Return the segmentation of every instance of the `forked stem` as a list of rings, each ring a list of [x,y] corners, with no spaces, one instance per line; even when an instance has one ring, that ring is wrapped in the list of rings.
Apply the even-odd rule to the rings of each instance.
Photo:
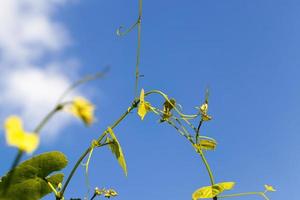
[[[89,146],[80,157],[75,164],[64,185],[63,186],[61,191],[58,196],[55,198],[59,200],[62,199],[67,188],[76,171],[80,164],[87,155],[88,155],[92,148]],[[122,114],[120,118],[116,120],[114,124],[111,127],[111,129],[113,129],[119,125],[121,121],[123,121],[128,114],[135,108],[136,108],[139,102],[139,100],[135,99],[132,104],[126,111],[126,112]],[[106,135],[107,134],[107,130],[105,130],[97,140],[101,147],[101,144],[100,144],[102,140]],[[102,145],[104,146],[107,145],[106,143]]]

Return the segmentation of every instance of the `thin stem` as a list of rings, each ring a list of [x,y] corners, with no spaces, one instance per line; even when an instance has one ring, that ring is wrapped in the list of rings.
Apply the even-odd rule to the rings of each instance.
[[[180,115],[180,117],[187,119],[193,119],[199,116],[198,114],[194,115],[187,115],[182,113],[179,109],[175,107],[166,94],[159,90],[152,90],[150,91],[146,93],[145,92],[145,96],[147,96],[153,94],[159,94],[161,96],[172,105],[174,110]]]
[[[138,17],[137,21],[126,30],[123,32],[121,31],[122,27],[122,25],[117,31],[117,35],[119,36],[123,36],[129,33],[130,32],[137,26],[137,42],[136,59],[135,75],[135,79],[134,94],[136,98],[138,95],[138,82],[140,75],[139,71],[140,59],[141,40],[141,29],[142,11],[142,0],[139,0],[139,6]]]
[[[89,146],[80,157],[77,161],[67,179],[59,195],[59,198],[57,199],[62,199],[63,196],[65,191],[69,184],[78,167],[82,161],[89,153],[92,149],[92,148],[93,147]],[[113,129],[120,124],[120,123],[133,109],[137,107],[137,105],[139,102],[140,101],[135,99],[132,104],[127,110],[111,127],[111,129]],[[105,130],[102,134],[97,140],[97,142],[101,145],[99,146],[104,146],[108,144],[109,143],[105,143],[102,145],[100,144],[102,140],[106,135],[107,134],[107,130]]]
[[[167,123],[169,124],[179,132],[181,136],[182,135],[183,136],[193,144],[194,144],[194,141],[192,140],[192,136],[187,132],[186,131],[184,128],[183,131],[178,128],[173,122],[168,120]]]
[[[104,77],[105,74],[109,71],[109,67],[107,67],[101,72],[99,72],[95,74],[86,76],[79,80],[75,82],[66,89],[63,93],[58,99],[58,103],[56,104],[60,104],[63,99],[73,90],[77,87],[87,82],[98,79]]]
[[[69,183],[72,178],[78,167],[82,161],[87,155],[90,152],[91,148],[92,147],[88,147],[86,150],[80,157],[74,166],[65,183],[59,195],[58,199],[61,199],[62,198],[65,191]]]
[[[244,192],[246,193],[241,193],[226,195],[218,196],[218,198],[224,198],[235,197],[246,196],[253,195],[257,195],[261,196],[266,200],[270,200],[263,194],[265,193],[259,192]]]
[[[4,195],[6,195],[7,190],[9,186],[14,175],[14,170],[15,168],[18,164],[19,163],[24,152],[23,151],[19,149],[17,154],[9,171],[11,172],[8,175],[7,180],[4,186]]]
[[[19,149],[14,161],[10,169],[11,170],[13,170],[18,164],[19,163],[24,152],[23,151]]]
[[[183,121],[191,127],[189,128],[191,128],[195,131],[197,131],[196,127],[190,122],[186,119],[184,118],[182,118]]]
[[[214,178],[210,167],[204,154],[202,150],[198,150],[197,153],[201,156],[203,163],[204,163],[208,173],[210,179],[211,185],[214,185]],[[178,119],[176,120],[181,126],[181,128],[185,131],[183,132],[187,132],[185,128],[184,129],[184,125],[183,127]],[[191,140],[188,136],[187,138],[191,143],[193,145],[195,144],[193,140]]]
[[[211,185],[214,185],[215,183],[214,179],[213,174],[206,158],[202,150],[198,150],[200,151],[197,151],[201,157],[202,160],[205,165],[206,168],[210,179]]]
[[[210,167],[204,154],[202,150],[198,150],[197,153],[201,156],[203,163],[204,163],[208,173],[210,179],[211,185],[214,185],[215,183],[214,179],[213,174]],[[183,132],[173,123],[169,121],[167,122],[174,127],[179,133],[188,139],[191,143],[192,145],[196,144],[194,142],[189,135],[191,134],[187,134],[187,130],[182,126],[180,127],[182,128],[184,132]],[[180,126],[181,124],[179,120],[175,120],[179,123]]]
[[[34,130],[33,132],[38,135],[40,134],[40,132],[42,129],[47,123],[55,114],[57,112],[63,109],[64,105],[69,104],[67,103],[62,103],[64,104],[59,104],[47,114],[44,118],[38,125]]]
[[[91,198],[90,200],[92,200],[96,198],[97,194],[95,192],[94,194]]]
[[[200,129],[203,123],[203,119],[201,119],[197,128],[196,133],[196,143],[198,143],[198,141],[200,133]]]
[[[130,32],[137,26],[138,22],[138,19],[135,23],[123,32],[120,30],[124,27],[122,26],[120,26],[117,30],[117,35],[120,36],[124,36],[128,34]]]
[[[137,38],[137,51],[136,60],[135,77],[135,97],[139,96],[138,95],[138,82],[140,75],[139,71],[140,59],[141,40],[141,28],[142,12],[142,0],[139,0],[139,14],[137,22],[138,35]]]

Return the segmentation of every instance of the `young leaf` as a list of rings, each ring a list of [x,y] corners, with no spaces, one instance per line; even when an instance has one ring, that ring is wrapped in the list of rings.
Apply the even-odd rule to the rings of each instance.
[[[140,100],[138,108],[138,115],[140,116],[141,120],[143,120],[148,111],[151,109],[151,106],[149,102],[147,102],[144,100],[145,96],[144,89],[142,89],[140,95]]]
[[[119,142],[114,133],[112,129],[110,127],[107,129],[111,137],[112,141],[110,142],[113,142],[109,144],[109,146],[112,152],[116,157],[126,176],[127,176],[127,167],[123,152]]]
[[[225,190],[230,190],[234,187],[235,183],[233,182],[221,182],[223,183],[219,183],[212,186],[208,186],[200,188],[193,193],[192,195],[192,199],[195,200],[202,199],[213,198],[220,194],[221,193]]]

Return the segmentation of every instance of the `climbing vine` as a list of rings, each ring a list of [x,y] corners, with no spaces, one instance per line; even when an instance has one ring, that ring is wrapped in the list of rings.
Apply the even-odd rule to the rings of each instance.
[[[122,26],[117,29],[117,35],[121,37],[137,29],[137,47],[135,72],[134,95],[132,101],[122,115],[101,133],[98,137],[91,141],[88,147],[77,160],[69,173],[66,177],[60,171],[67,166],[68,162],[66,156],[61,152],[53,151],[34,156],[25,161],[20,163],[22,157],[26,154],[30,155],[39,147],[40,133],[48,122],[60,112],[66,112],[81,120],[86,126],[90,126],[94,121],[94,105],[88,100],[83,97],[76,97],[70,101],[65,101],[65,97],[73,90],[81,85],[102,77],[107,74],[107,68],[99,73],[87,76],[75,82],[59,97],[57,103],[41,121],[32,132],[28,132],[23,129],[22,121],[20,117],[16,116],[10,116],[5,120],[4,125],[6,141],[8,145],[17,148],[18,152],[14,160],[8,173],[1,178],[0,185],[0,200],[9,199],[15,200],[16,199],[33,200],[42,198],[49,193],[53,193],[55,200],[61,200],[69,198],[65,196],[65,192],[71,189],[68,187],[79,166],[83,163],[85,168],[85,172],[88,183],[89,168],[90,162],[96,150],[108,147],[116,158],[124,173],[127,177],[127,169],[126,160],[120,143],[114,130],[119,124],[125,120],[129,113],[136,111],[142,121],[149,114],[155,114],[159,120],[159,123],[170,126],[188,142],[202,161],[203,165],[207,172],[207,177],[210,181],[210,185],[201,187],[192,193],[192,200],[205,199],[211,199],[215,200],[219,199],[254,195],[259,196],[265,200],[269,200],[268,193],[276,191],[271,185],[264,185],[264,190],[256,192],[233,193],[225,195],[221,194],[225,191],[233,190],[235,182],[216,182],[213,170],[210,166],[205,152],[216,150],[217,144],[217,140],[207,135],[202,133],[201,128],[214,118],[209,111],[209,90],[206,91],[203,100],[199,100],[199,104],[192,114],[186,113],[180,103],[174,98],[169,96],[164,92],[160,90],[152,90],[146,91],[139,85],[140,71],[140,60],[142,17],[142,5],[143,1],[139,0],[138,15],[137,20],[129,28],[124,30]],[[93,200],[99,197],[111,198],[118,195],[117,191],[111,188],[108,189],[95,187],[94,192],[91,196],[85,195],[85,199]],[[159,105],[154,105],[151,101],[152,96],[159,96],[161,100]]]

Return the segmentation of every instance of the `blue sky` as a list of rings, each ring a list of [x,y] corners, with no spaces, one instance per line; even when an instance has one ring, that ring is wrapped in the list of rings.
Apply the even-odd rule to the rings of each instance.
[[[215,175],[216,181],[236,181],[236,188],[231,192],[262,191],[264,184],[272,184],[278,191],[269,195],[272,200],[290,199],[295,200],[300,182],[299,171],[299,120],[300,108],[298,103],[300,99],[299,90],[300,83],[299,76],[300,25],[299,18],[300,1],[289,0],[239,1],[235,0],[219,1],[154,1],[144,1],[143,8],[141,62],[141,72],[145,77],[141,79],[140,84],[145,90],[160,89],[178,101],[188,113],[196,112],[194,107],[202,103],[206,87],[210,87],[210,112],[214,119],[203,127],[202,133],[215,138],[219,142],[215,152],[208,152],[207,156]],[[46,55],[29,62],[44,70],[47,63],[53,60],[58,63],[56,76],[63,76],[66,84],[85,74],[95,73],[108,65],[112,67],[106,78],[81,87],[77,92],[87,96],[96,104],[98,121],[90,128],[85,128],[80,122],[67,118],[65,124],[56,129],[55,137],[48,142],[44,141],[36,153],[60,149],[68,156],[71,165],[64,171],[68,172],[75,161],[89,144],[95,138],[127,109],[133,97],[134,89],[134,73],[136,46],[136,30],[124,37],[117,37],[115,31],[120,25],[129,26],[136,20],[138,1],[107,1],[85,0],[87,1],[65,1],[46,17],[61,24],[70,39],[69,44],[54,53],[46,51]],[[194,151],[191,146],[170,127],[157,123],[158,118],[150,114],[142,122],[134,111],[115,131],[124,150],[128,166],[128,177],[124,176],[121,169],[109,150],[105,148],[96,150],[91,160],[90,179],[92,187],[113,187],[120,193],[118,199],[128,200],[133,199],[173,199],[177,200],[190,199],[193,191],[200,187],[209,185],[209,180],[200,158]],[[73,179],[67,192],[67,197],[83,197],[86,191],[83,167]],[[2,135],[0,157],[2,158],[0,170],[2,174],[8,169],[16,150],[6,146]],[[9,103],[4,105],[0,102],[0,109],[8,113],[12,112]],[[149,101],[161,105],[159,99],[154,98]],[[254,196],[239,199],[262,199]],[[8,69],[0,66],[5,74]],[[22,110],[19,105],[17,111]],[[53,199],[51,196],[44,199]]]

